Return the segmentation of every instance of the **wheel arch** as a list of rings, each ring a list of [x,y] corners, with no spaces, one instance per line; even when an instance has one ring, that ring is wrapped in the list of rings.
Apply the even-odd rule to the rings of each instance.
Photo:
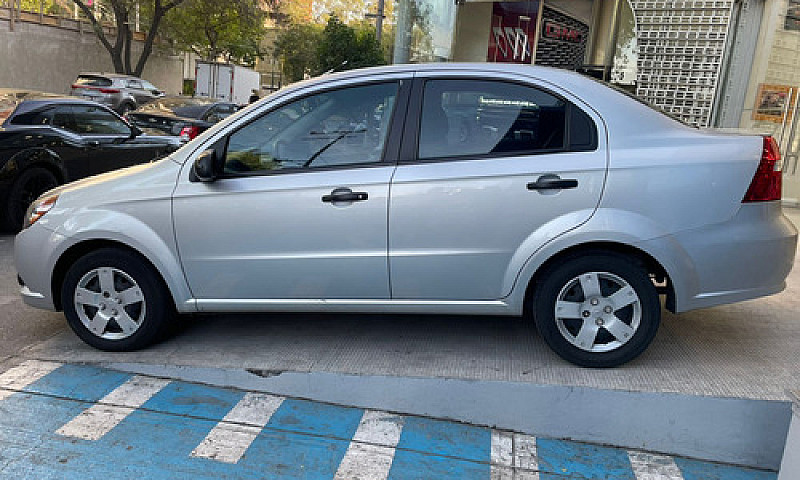
[[[14,178],[16,178],[24,171],[31,168],[43,168],[53,173],[60,184],[65,183],[67,176],[60,158],[53,152],[47,149],[39,147],[35,147],[24,150],[13,155],[3,167],[3,171],[16,171]]]
[[[666,308],[673,313],[676,309],[676,296],[674,286],[668,271],[654,256],[644,250],[628,244],[610,241],[594,241],[573,245],[563,249],[552,255],[537,268],[527,283],[524,295],[523,311],[525,315],[531,315],[530,306],[537,287],[542,278],[553,265],[578,257],[591,254],[606,254],[610,253],[634,259],[652,277],[661,285],[656,287],[659,294],[666,294]]]
[[[178,303],[172,290],[169,286],[162,271],[140,251],[131,246],[119,241],[107,239],[91,239],[82,241],[71,246],[60,255],[54,266],[50,286],[52,294],[53,303],[56,309],[60,311],[63,309],[61,294],[61,287],[65,279],[68,270],[78,259],[93,251],[103,248],[114,248],[127,251],[134,254],[151,267],[158,275],[158,279],[169,294],[174,305],[178,308]]]

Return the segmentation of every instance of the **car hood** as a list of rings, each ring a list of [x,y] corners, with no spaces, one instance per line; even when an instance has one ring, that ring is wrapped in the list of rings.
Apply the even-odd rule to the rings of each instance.
[[[131,191],[143,185],[166,184],[174,186],[181,165],[175,162],[168,156],[159,160],[107,172],[68,183],[46,192],[43,196],[58,194],[64,199],[73,199],[79,197],[94,196],[99,192],[98,199],[103,195],[112,196],[112,192]],[[59,203],[63,203],[60,198]]]

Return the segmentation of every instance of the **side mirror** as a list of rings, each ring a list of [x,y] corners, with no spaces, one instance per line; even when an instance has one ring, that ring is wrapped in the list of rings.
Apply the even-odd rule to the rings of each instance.
[[[201,153],[195,160],[192,169],[190,177],[190,181],[208,183],[213,182],[218,178],[217,163],[217,157],[214,149],[207,149]]]
[[[135,138],[143,134],[144,132],[138,127],[134,125],[130,124],[129,123],[130,130],[131,128],[131,133],[129,138]]]

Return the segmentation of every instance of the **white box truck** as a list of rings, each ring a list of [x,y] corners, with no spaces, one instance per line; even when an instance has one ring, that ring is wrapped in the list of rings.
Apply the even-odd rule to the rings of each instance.
[[[260,94],[260,74],[253,70],[236,65],[202,61],[197,60],[195,71],[195,96],[211,98],[227,101],[240,105],[246,105],[254,90]]]

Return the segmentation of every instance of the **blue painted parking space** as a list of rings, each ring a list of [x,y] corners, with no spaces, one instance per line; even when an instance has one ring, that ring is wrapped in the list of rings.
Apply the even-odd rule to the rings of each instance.
[[[600,479],[775,480],[774,473],[559,440],[553,440],[441,420],[392,414],[257,393],[131,375],[89,366],[47,364],[31,361],[0,374],[0,479],[151,479],[174,478],[211,479],[291,479],[354,480],[358,478],[404,480],[433,479]],[[647,471],[661,473],[661,477],[645,476]]]

